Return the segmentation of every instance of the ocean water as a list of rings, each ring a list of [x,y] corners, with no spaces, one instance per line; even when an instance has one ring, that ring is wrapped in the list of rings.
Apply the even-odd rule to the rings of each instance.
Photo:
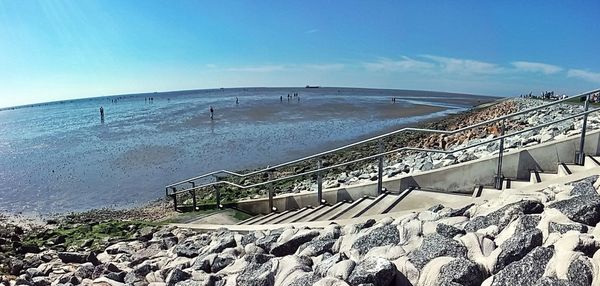
[[[295,88],[253,88],[239,89],[188,91],[93,98],[0,111],[0,211],[17,212],[56,213],[102,207],[123,207],[148,201],[164,196],[164,185],[218,169],[238,170],[272,165],[334,147],[396,128],[467,109],[477,102],[491,101],[490,98],[445,93],[387,90],[321,88],[315,89]],[[101,122],[99,112],[100,105],[105,109],[105,121]],[[209,105],[215,108],[215,118],[211,120],[208,112]],[[299,98],[293,97],[288,102],[287,93],[299,92]],[[393,96],[398,97],[396,103],[390,102]]]

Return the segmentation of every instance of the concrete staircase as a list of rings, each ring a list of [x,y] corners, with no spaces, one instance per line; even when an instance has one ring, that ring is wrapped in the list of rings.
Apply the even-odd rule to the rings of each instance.
[[[361,218],[367,218],[384,214],[390,214],[410,210],[430,207],[436,204],[454,204],[458,202],[468,203],[469,199],[484,196],[488,198],[497,196],[501,191],[488,186],[480,186],[474,190],[473,195],[454,193],[445,193],[414,188],[409,188],[399,193],[385,192],[376,197],[366,196],[353,201],[344,200],[333,204],[326,204],[318,206],[309,206],[294,210],[288,210],[280,212],[275,212],[265,215],[258,215],[238,223],[238,225],[249,225],[286,224],[303,222],[334,221]],[[600,168],[600,156],[591,156],[587,155],[584,166],[572,164],[558,163],[558,173],[547,173],[536,170],[531,170],[529,180],[522,180],[507,178],[503,181],[502,190],[528,189],[543,188],[551,183],[566,182],[579,179],[573,175]]]

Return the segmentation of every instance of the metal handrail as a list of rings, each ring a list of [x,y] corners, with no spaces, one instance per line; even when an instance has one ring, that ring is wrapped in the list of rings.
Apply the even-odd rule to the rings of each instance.
[[[215,171],[168,185],[164,187],[167,189],[180,185],[193,182],[200,179],[222,174],[231,175],[242,178],[270,171],[278,168],[297,163],[311,159],[320,157],[346,149],[384,138],[404,132],[415,132],[434,133],[446,135],[451,135],[499,121],[519,115],[542,109],[551,106],[579,97],[585,96],[593,93],[600,92],[600,89],[594,90],[579,94],[563,99],[551,102],[540,106],[534,107],[485,121],[468,126],[453,130],[443,130],[416,128],[408,127],[393,131],[349,144],[323,152],[307,156],[273,166],[243,174],[238,173],[226,170],[221,170]]]
[[[285,180],[308,175],[328,170],[333,169],[367,160],[377,158],[383,155],[386,155],[403,151],[412,151],[434,153],[450,154],[463,151],[469,149],[513,136],[549,126],[554,124],[585,115],[595,112],[600,111],[600,109],[594,109],[580,113],[536,126],[521,130],[484,141],[482,141],[463,147],[451,150],[428,149],[424,148],[408,147],[403,147],[364,157],[346,162],[296,174],[249,185],[241,185],[231,182],[225,180],[208,183],[203,185],[173,192],[171,195],[184,193],[215,185],[224,184],[244,189],[253,188]]]
[[[378,179],[378,192],[382,191],[383,161],[383,156],[403,151],[412,151],[451,154],[500,140],[498,168],[495,184],[497,188],[501,188],[503,178],[502,173],[502,160],[504,139],[513,136],[548,126],[578,117],[583,116],[583,128],[580,143],[580,151],[575,161],[579,164],[583,164],[583,149],[587,115],[600,109],[595,109],[588,111],[589,101],[589,94],[600,92],[600,88],[566,98],[499,117],[451,131],[415,128],[405,128],[367,139],[330,150],[260,170],[242,174],[224,170],[217,171],[166,186],[166,194],[172,196],[175,202],[175,208],[177,208],[177,194],[186,193],[193,194],[195,208],[195,192],[202,188],[214,186],[217,199],[217,206],[220,206],[220,193],[216,186],[222,184],[233,186],[242,189],[248,189],[270,184],[269,197],[269,208],[273,210],[273,183],[294,178],[317,173],[318,188],[317,193],[319,203],[322,203],[322,172],[328,170],[372,159],[379,158]],[[451,135],[482,126],[502,120],[501,133],[498,137],[468,145],[457,149],[447,150],[430,149],[410,147],[403,147],[384,152],[382,139],[401,132],[414,131]],[[317,169],[275,179],[272,176],[272,171],[280,167],[319,157],[348,148],[369,142],[379,139],[379,153],[327,167],[322,167],[322,160],[318,162]],[[504,135],[506,119],[561,103],[576,98],[582,98],[585,96],[584,112],[508,134]],[[258,174],[267,171],[269,175],[268,181],[247,185],[241,185],[227,180],[207,183],[197,187],[194,181],[203,178],[220,174],[227,174],[242,177]],[[177,190],[175,186],[191,182],[192,188]],[[169,187],[174,191],[169,194]]]

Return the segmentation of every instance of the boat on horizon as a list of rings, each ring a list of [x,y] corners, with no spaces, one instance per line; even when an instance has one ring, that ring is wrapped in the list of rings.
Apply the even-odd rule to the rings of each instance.
[[[318,88],[321,86],[314,86],[306,85],[305,89],[306,88]]]

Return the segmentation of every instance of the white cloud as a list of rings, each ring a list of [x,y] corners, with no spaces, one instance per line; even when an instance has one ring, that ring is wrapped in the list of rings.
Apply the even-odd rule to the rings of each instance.
[[[576,69],[569,69],[567,73],[568,78],[569,77],[574,77],[578,78],[595,83],[600,83],[600,73],[597,73],[584,70]]]
[[[421,57],[428,59],[437,63],[440,67],[442,72],[451,73],[476,74],[496,74],[501,73],[505,71],[505,69],[496,64],[486,62],[467,59],[463,59],[446,57],[430,55],[424,55]]]
[[[539,72],[545,74],[554,74],[559,72],[563,70],[561,67],[549,64],[534,62],[520,61],[516,61],[511,63],[516,69],[520,71],[533,72]]]
[[[429,71],[435,67],[435,65],[429,62],[421,61],[417,60],[404,56],[402,56],[400,60],[394,60],[387,58],[381,58],[375,62],[371,62],[363,63],[364,67],[371,71],[404,71],[425,72]]]
[[[306,34],[311,34],[315,33],[319,31],[319,29],[311,29],[304,32]]]

